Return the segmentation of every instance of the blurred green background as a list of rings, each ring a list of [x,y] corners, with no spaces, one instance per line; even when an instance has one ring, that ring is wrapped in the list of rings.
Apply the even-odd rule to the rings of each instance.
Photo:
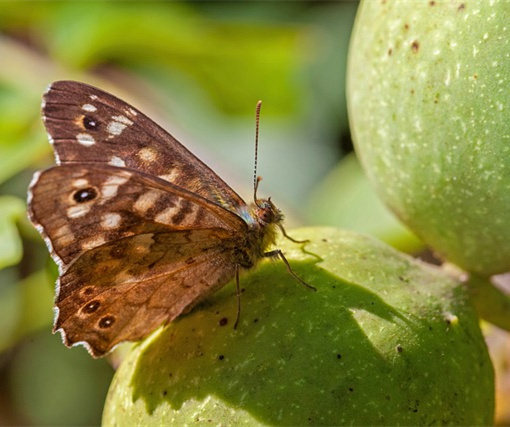
[[[67,349],[60,343],[60,336],[51,334],[53,289],[57,271],[39,235],[26,220],[25,194],[33,172],[53,164],[53,158],[40,116],[41,97],[48,84],[57,79],[75,79],[99,86],[130,102],[161,124],[210,166],[247,200],[251,199],[254,151],[254,110],[257,100],[263,99],[259,154],[260,196],[270,196],[287,215],[287,227],[302,225],[333,225],[375,235],[402,250],[416,254],[423,249],[421,243],[396,222],[376,198],[352,154],[345,100],[345,66],[350,34],[357,6],[357,2],[87,2],[1,1],[0,6],[0,425],[98,425],[115,360],[93,360],[82,347]]]

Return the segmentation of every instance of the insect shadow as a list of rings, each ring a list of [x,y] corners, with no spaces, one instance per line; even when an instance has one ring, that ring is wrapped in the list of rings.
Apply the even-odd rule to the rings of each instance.
[[[379,360],[390,372],[392,362],[384,360],[356,319],[354,312],[363,310],[392,324],[409,322],[404,316],[369,289],[340,279],[324,270],[313,261],[292,262],[293,269],[311,284],[317,285],[318,292],[306,292],[276,263],[266,263],[252,273],[244,276],[243,311],[240,327],[236,330],[226,326],[235,316],[235,288],[232,283],[217,293],[200,308],[166,328],[152,340],[138,347],[139,354],[131,381],[133,401],[143,400],[150,415],[162,405],[171,413],[183,408],[183,404],[191,400],[201,402],[210,396],[223,402],[228,407],[241,409],[263,424],[274,425],[281,423],[277,415],[285,407],[285,423],[297,425],[310,424],[308,408],[333,407],[349,395],[360,382],[370,380],[351,377],[349,373],[360,371],[369,377],[374,373],[359,364],[368,359]],[[335,419],[315,419],[319,424],[335,424]],[[420,330],[424,325],[412,325]],[[352,351],[354,341],[358,350]],[[309,401],[317,398],[321,403]]]

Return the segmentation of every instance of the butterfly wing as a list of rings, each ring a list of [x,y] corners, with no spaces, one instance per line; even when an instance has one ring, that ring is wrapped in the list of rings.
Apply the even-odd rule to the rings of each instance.
[[[234,213],[246,206],[244,202],[222,179],[167,132],[137,109],[108,93],[89,85],[72,81],[57,81],[52,84],[44,96],[43,103],[43,116],[46,128],[54,148],[57,163],[62,164],[80,162],[90,162],[125,167],[151,174],[210,200]]]
[[[60,330],[67,346],[83,343],[94,357],[99,357],[107,353],[120,342],[139,340],[161,325],[168,323],[229,281],[235,274],[235,265],[232,261],[232,255],[235,245],[221,229],[176,231],[172,233],[144,234],[128,237],[96,248],[87,252],[74,263],[60,280],[60,290],[56,303],[58,310],[54,330]],[[119,259],[116,255],[120,251],[128,257]]]
[[[30,188],[29,217],[45,238],[54,259],[59,265],[61,276],[57,288],[55,330],[61,330],[66,346],[84,342],[93,356],[101,356],[121,341],[141,339],[162,323],[169,322],[232,278],[236,267],[235,252],[242,244],[247,232],[247,224],[236,215],[203,198],[155,177],[129,169],[99,164],[76,163],[57,166],[36,175]]]
[[[224,229],[231,235],[244,235],[247,231],[247,224],[236,215],[205,199],[160,179],[137,171],[107,165],[97,164],[76,163],[53,167],[35,175],[29,191],[29,216],[45,239],[53,258],[62,272],[78,257],[85,252],[106,243],[137,234],[157,233],[191,229]]]

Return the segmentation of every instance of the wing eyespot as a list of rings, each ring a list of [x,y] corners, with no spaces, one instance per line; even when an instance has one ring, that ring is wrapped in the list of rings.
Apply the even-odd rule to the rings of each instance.
[[[82,122],[83,120],[83,125],[85,129],[90,130],[98,130],[99,126],[99,122],[93,118],[88,116],[84,116]]]
[[[96,198],[98,194],[96,189],[92,187],[88,187],[88,188],[78,190],[73,194],[73,198],[75,202],[79,203],[83,203],[87,202]]]
[[[95,312],[100,308],[101,304],[98,300],[93,300],[82,307],[81,311],[87,314],[91,314]]]
[[[103,329],[110,328],[115,322],[115,317],[113,316],[108,315],[103,317],[102,317],[98,323],[98,326]]]

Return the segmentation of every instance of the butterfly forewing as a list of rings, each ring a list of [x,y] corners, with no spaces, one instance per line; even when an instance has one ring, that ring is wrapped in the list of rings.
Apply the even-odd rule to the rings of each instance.
[[[202,198],[162,180],[133,170],[105,165],[78,163],[74,165],[65,164],[40,172],[32,186],[32,199],[28,206],[31,220],[42,227],[44,234],[50,238],[54,258],[63,269],[82,253],[111,241],[137,234],[168,232],[172,230],[221,228],[235,234],[246,228],[246,223],[232,213]]]
[[[82,83],[71,81],[59,81],[53,83],[44,96],[43,107],[43,115],[46,128],[54,147],[57,163],[93,162],[125,167],[149,173],[206,198],[234,212],[244,207],[245,203],[226,183],[167,132],[142,113],[127,103],[99,89]]]

